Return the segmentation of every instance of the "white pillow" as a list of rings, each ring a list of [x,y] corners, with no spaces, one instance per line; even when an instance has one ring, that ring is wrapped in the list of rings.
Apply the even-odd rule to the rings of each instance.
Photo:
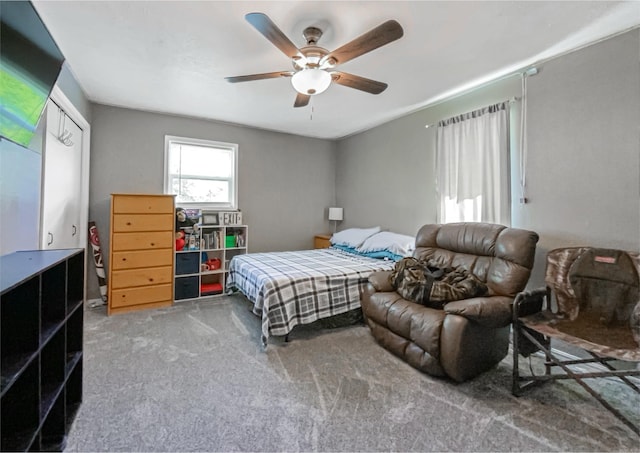
[[[362,245],[357,248],[358,252],[370,252],[386,250],[397,255],[406,256],[410,256],[415,249],[415,237],[386,231],[382,231],[367,238]]]
[[[372,235],[380,231],[380,226],[369,228],[351,228],[333,234],[330,240],[331,244],[338,245],[343,245],[355,248],[363,244],[366,239]]]

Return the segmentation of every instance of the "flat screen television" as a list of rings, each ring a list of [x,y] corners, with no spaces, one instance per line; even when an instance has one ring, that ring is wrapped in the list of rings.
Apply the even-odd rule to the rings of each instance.
[[[0,5],[0,136],[23,146],[27,147],[33,135],[46,103],[60,72],[64,57],[30,1],[2,1]]]

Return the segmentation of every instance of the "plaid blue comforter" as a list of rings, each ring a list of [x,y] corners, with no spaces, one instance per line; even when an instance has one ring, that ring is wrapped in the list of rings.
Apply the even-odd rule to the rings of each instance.
[[[270,335],[286,335],[297,325],[310,323],[320,319],[343,313],[360,307],[360,295],[367,282],[369,274],[375,271],[393,269],[395,261],[367,258],[330,248],[287,252],[253,253],[234,256],[230,263],[226,289],[239,289],[254,305],[253,312],[262,317],[262,341],[265,346]]]

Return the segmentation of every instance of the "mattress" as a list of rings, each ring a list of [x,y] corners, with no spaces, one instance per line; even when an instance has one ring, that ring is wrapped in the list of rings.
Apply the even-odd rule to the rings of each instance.
[[[270,336],[286,336],[297,325],[308,324],[318,320],[347,312],[360,307],[360,296],[372,272],[393,269],[395,262],[391,260],[377,259],[357,255],[333,248],[310,250],[245,254],[236,256],[230,262],[227,283],[227,290],[240,290],[253,304],[253,312],[262,318],[262,343],[266,346]]]

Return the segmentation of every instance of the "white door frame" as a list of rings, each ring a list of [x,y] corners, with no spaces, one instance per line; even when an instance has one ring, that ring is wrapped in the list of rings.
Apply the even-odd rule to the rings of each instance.
[[[83,130],[82,139],[81,178],[80,211],[79,239],[85,251],[85,257],[87,259],[88,241],[88,226],[89,192],[90,160],[90,124],[57,85],[54,85],[50,98]],[[46,240],[45,233],[42,229],[42,216],[41,214],[40,248],[43,249]],[[84,282],[84,295],[86,300],[87,274],[86,259],[85,259]]]

